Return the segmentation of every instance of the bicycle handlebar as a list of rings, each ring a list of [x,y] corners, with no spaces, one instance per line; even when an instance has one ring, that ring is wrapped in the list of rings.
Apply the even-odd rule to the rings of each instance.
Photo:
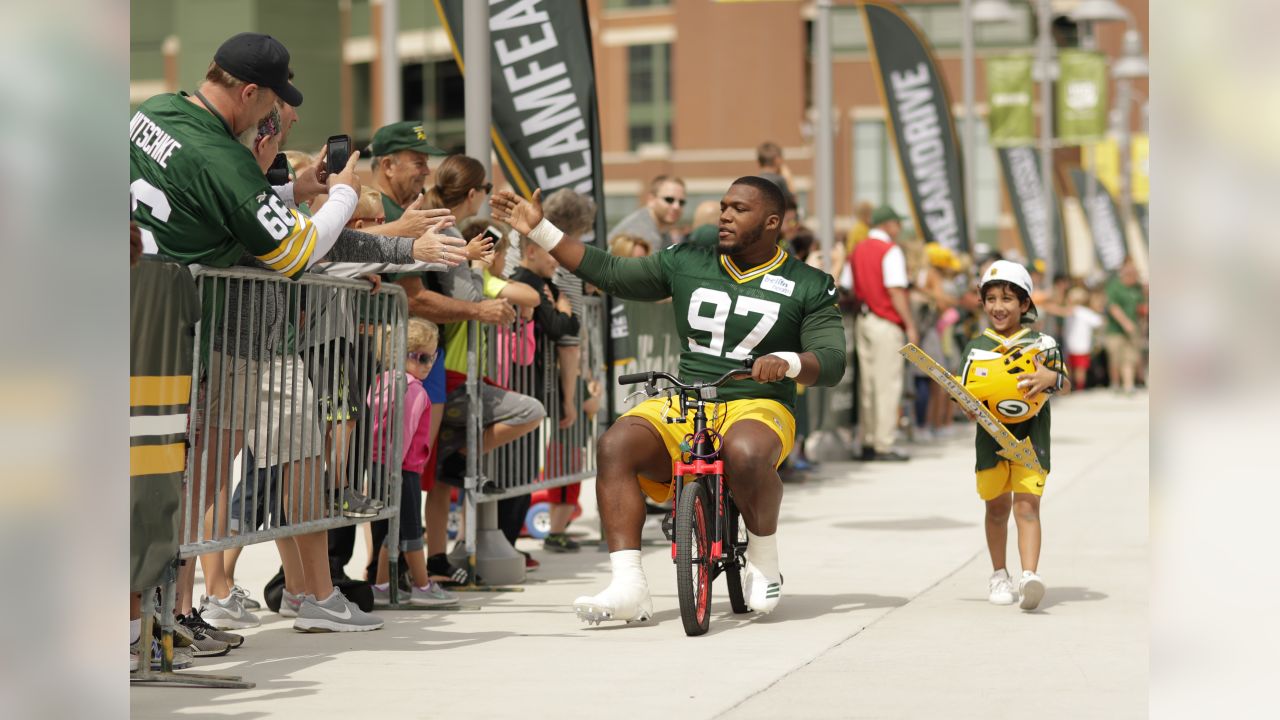
[[[705,387],[719,387],[732,378],[745,375],[750,376],[753,358],[748,358],[744,363],[744,367],[731,369],[712,382],[697,382],[690,384],[683,383],[677,377],[662,371],[651,371],[624,375],[619,377],[618,381],[620,385],[627,385],[641,383],[652,385],[655,380],[662,379],[667,381],[673,386],[682,390],[698,390]]]

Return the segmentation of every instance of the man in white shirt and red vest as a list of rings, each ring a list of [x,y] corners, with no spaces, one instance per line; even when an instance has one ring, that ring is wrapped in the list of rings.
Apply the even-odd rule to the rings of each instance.
[[[871,214],[868,238],[855,247],[841,276],[841,286],[852,293],[856,302],[857,316],[855,330],[859,377],[859,419],[863,427],[862,460],[905,461],[908,457],[894,449],[904,378],[904,363],[898,351],[907,341],[919,345],[919,336],[910,311],[908,299],[908,278],[904,253],[895,241],[901,229],[901,217],[888,205],[882,205]]]

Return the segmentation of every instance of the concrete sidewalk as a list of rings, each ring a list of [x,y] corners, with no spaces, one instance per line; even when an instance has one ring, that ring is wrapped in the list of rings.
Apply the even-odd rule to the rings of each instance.
[[[227,657],[197,662],[196,671],[239,673],[258,685],[250,691],[132,689],[134,717],[331,717],[395,717],[596,718],[601,716],[874,718],[954,717],[1145,717],[1147,705],[1147,566],[1148,408],[1146,398],[1087,393],[1054,401],[1054,465],[1042,511],[1046,535],[1040,570],[1050,589],[1038,613],[989,605],[984,598],[990,568],[981,531],[982,507],[973,488],[971,434],[920,448],[908,464],[829,464],[806,483],[787,485],[779,538],[786,588],[779,610],[766,617],[732,615],[722,581],[715,585],[712,630],[701,638],[685,638],[681,627],[668,546],[654,527],[646,530],[645,566],[654,598],[656,620],[639,626],[582,627],[569,608],[574,597],[596,591],[608,582],[608,557],[588,542],[580,554],[535,553],[544,565],[518,593],[465,594],[463,611],[385,611],[386,628],[372,633],[323,635],[296,634],[287,621],[266,610],[244,646]],[[273,545],[249,547],[241,561],[240,582],[257,593],[277,566]],[[591,483],[582,492],[587,511],[574,529],[598,537]]]

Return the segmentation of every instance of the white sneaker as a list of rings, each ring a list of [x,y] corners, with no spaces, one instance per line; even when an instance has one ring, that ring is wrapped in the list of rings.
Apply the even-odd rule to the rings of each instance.
[[[235,630],[256,627],[260,625],[259,619],[243,607],[243,598],[233,592],[229,597],[224,600],[206,596],[201,597],[201,615],[207,623],[220,630]]]
[[[991,603],[999,605],[1008,605],[1014,603],[1013,589],[1012,582],[1006,570],[1002,569],[993,573],[989,580],[989,594],[988,598]]]
[[[1037,608],[1043,598],[1046,588],[1042,579],[1034,571],[1023,571],[1019,584],[1019,592],[1021,597],[1020,608],[1024,610],[1033,610]]]
[[[280,617],[291,618],[296,618],[300,607],[304,600],[311,596],[306,593],[295,595],[283,589],[279,613]]]
[[[767,614],[773,611],[780,601],[782,584],[780,579],[776,580],[769,577],[748,561],[744,570],[743,587],[746,602],[749,608],[757,613]]]
[[[574,609],[578,617],[589,624],[599,624],[605,620],[621,620],[628,623],[645,621],[652,617],[652,604],[647,585],[621,584],[613,581],[605,590],[595,596],[581,596],[574,601]]]

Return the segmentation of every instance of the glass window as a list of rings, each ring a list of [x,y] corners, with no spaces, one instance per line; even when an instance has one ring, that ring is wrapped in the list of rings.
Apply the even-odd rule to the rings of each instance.
[[[896,154],[883,120],[877,119],[855,120],[854,131],[854,158],[855,202],[867,201],[875,205],[888,203],[904,217],[903,229],[912,229],[913,225],[909,211],[909,205]]]
[[[628,47],[628,127],[629,149],[634,150],[643,144],[660,144],[673,145],[672,135],[671,72],[671,44],[665,43],[652,45],[636,45]]]
[[[961,9],[955,4],[911,4],[902,7],[934,47],[952,49],[961,47],[963,31]],[[1034,39],[1032,16],[1029,6],[1014,4],[1017,20],[996,24],[975,24],[975,45],[1001,47],[1030,45]],[[866,52],[868,48],[864,23],[859,10],[855,7],[846,6],[832,9],[832,43],[834,53]],[[810,29],[810,46],[812,51],[812,29]]]
[[[606,0],[605,5],[605,9],[622,9],[652,7],[664,7],[670,5],[670,0]]]

